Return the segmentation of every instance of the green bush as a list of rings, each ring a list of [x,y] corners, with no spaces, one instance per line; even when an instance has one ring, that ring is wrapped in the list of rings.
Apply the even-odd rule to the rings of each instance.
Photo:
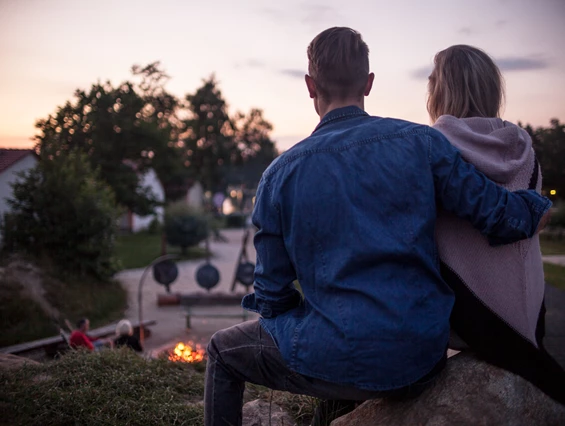
[[[164,221],[164,229],[168,245],[181,247],[183,254],[186,254],[187,248],[197,245],[208,236],[209,224],[208,217],[202,212],[188,206],[184,201],[170,204],[165,210]]]
[[[7,216],[1,229],[6,248],[31,254],[35,256],[49,258],[62,275],[92,276],[102,280],[108,279],[118,269],[114,257],[114,241],[118,215],[112,190],[100,182],[97,171],[93,171],[84,155],[74,152],[42,159],[35,168],[20,174],[20,178],[13,186],[13,198],[8,200],[12,213]]]
[[[246,220],[246,216],[244,214],[240,213],[233,213],[228,215],[227,215],[225,220],[226,226],[226,228],[243,228],[245,225]]]
[[[556,211],[553,212],[551,216],[550,226],[552,227],[565,228],[565,202],[561,202],[556,204]]]

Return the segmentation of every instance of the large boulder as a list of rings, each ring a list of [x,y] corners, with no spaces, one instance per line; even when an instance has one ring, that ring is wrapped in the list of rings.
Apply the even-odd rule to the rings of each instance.
[[[246,403],[243,407],[243,413],[242,426],[293,426],[297,424],[288,413],[275,403],[270,404],[268,401],[259,399]]]
[[[0,354],[0,369],[15,369],[25,365],[38,365],[40,364],[36,361],[22,357],[10,354]]]
[[[366,402],[349,414],[333,421],[332,426],[402,426],[406,425],[435,426],[537,426],[565,425],[565,406],[553,400],[528,382],[520,377],[479,360],[468,354],[461,353],[449,359],[447,366],[434,385],[417,398],[406,401],[375,400]]]

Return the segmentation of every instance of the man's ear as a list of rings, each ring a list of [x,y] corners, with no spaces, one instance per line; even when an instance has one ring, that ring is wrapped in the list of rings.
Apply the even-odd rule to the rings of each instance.
[[[364,96],[368,96],[370,93],[374,81],[374,77],[375,77],[374,73],[370,73],[368,77],[367,83],[364,92]]]
[[[305,79],[306,85],[309,93],[309,97],[313,99],[317,97],[317,90],[315,81],[309,75],[305,75]]]

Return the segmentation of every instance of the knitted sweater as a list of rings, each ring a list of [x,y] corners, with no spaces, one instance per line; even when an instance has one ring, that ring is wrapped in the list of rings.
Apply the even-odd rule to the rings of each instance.
[[[537,346],[535,336],[537,322],[544,295],[544,275],[538,236],[509,245],[492,248],[485,238],[467,222],[446,212],[440,212],[436,229],[437,242],[441,260],[456,273],[469,288],[486,306],[520,334]],[[511,191],[528,188],[534,169],[535,157],[531,140],[526,131],[515,125],[497,118],[472,118],[460,119],[446,115],[440,117],[433,127],[443,133],[452,144],[460,150],[462,157],[495,182]],[[541,191],[541,172],[538,176],[536,190]]]

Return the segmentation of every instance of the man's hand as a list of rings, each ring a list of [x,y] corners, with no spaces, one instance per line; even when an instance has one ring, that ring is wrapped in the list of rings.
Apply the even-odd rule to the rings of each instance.
[[[542,231],[547,225],[550,222],[551,212],[548,210],[544,215],[540,221],[538,227],[536,231],[536,234]]]

